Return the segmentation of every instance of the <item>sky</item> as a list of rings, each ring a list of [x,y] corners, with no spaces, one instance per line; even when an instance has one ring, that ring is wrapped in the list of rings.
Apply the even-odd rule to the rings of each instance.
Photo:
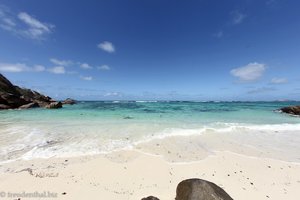
[[[188,1],[146,0],[88,0],[84,1],[58,0],[0,0],[0,72],[16,85],[36,90],[59,100],[69,97],[81,100],[160,100],[231,101],[286,100],[300,100],[300,0],[192,0]]]

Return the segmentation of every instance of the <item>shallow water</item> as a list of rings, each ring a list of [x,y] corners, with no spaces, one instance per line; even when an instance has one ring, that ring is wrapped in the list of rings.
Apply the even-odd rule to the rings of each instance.
[[[190,136],[208,134],[213,134],[246,133],[247,137],[258,133],[267,137],[261,138],[270,138],[271,145],[274,138],[268,134],[286,134],[281,143],[287,144],[285,148],[288,154],[290,148],[295,151],[294,143],[300,136],[300,118],[277,112],[274,111],[283,106],[300,104],[300,102],[170,102],[140,101],[99,101],[97,102],[80,102],[75,105],[66,105],[63,109],[53,110],[41,109],[0,111],[0,161],[19,159],[45,158],[55,156],[72,156],[107,153],[115,150],[133,148],[142,143],[173,136]]]

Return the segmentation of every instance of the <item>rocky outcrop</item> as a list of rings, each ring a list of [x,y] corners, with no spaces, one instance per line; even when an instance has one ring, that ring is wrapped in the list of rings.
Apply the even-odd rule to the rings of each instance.
[[[69,98],[65,99],[67,100],[62,101],[62,104],[67,104],[72,105],[77,103],[76,100]]]
[[[50,105],[51,103],[56,102],[56,101],[52,99],[48,96],[43,95],[38,92],[28,89],[19,87],[14,85],[7,79],[1,74],[0,75],[0,109],[17,109],[15,108],[25,109],[37,107],[47,107],[47,106],[51,108],[61,108],[61,103],[57,102],[57,104],[54,104]]]
[[[11,109],[11,107],[7,105],[3,104],[0,104],[0,110],[7,109]]]
[[[287,106],[289,107],[284,107],[279,110],[283,112],[285,113],[293,115],[296,115],[300,116],[300,106]]]
[[[47,109],[55,109],[62,108],[62,103],[60,102],[53,102],[47,105],[46,106]]]
[[[16,92],[16,90],[13,84],[0,73],[0,93],[6,93],[15,94]]]
[[[31,102],[33,103],[26,104],[19,107],[19,109],[24,109],[35,108],[39,107],[39,104],[35,102]]]
[[[233,200],[224,190],[215,184],[211,182],[205,180],[199,179],[189,179],[183,181],[178,184],[176,191],[176,196],[175,200]]]
[[[149,196],[149,197],[142,198],[141,200],[159,200],[159,199],[153,196]]]
[[[14,94],[10,93],[1,93],[0,96],[1,100],[3,103],[4,104],[10,106],[12,108],[17,108],[25,104],[27,104],[31,102],[29,101],[24,100],[26,99],[21,98],[19,94],[17,93]]]
[[[23,88],[21,88],[17,86],[15,86],[16,89],[20,94],[22,98],[28,101],[35,101],[50,102],[52,100],[49,96],[45,96],[35,91],[29,89]]]

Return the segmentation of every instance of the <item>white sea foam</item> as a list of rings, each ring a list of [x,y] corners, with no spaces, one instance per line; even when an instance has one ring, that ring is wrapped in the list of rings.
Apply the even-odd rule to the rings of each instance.
[[[159,101],[149,100],[150,101],[143,100],[139,100],[134,102],[141,103],[155,103]]]
[[[118,150],[127,149],[131,149],[135,146],[142,143],[148,142],[155,139],[164,139],[169,137],[201,135],[214,133],[223,134],[230,133],[253,134],[251,133],[260,134],[284,134],[288,132],[299,133],[300,131],[300,124],[260,124],[224,123],[218,122],[220,123],[212,123],[205,126],[201,126],[194,128],[178,128],[160,127],[156,132],[147,132],[148,128],[144,128],[145,132],[136,135],[132,134],[128,140],[122,134],[112,132],[109,134],[119,134],[120,138],[116,135],[115,138],[108,138],[103,135],[98,135],[92,134],[92,130],[89,130],[89,132],[83,133],[75,129],[68,129],[65,133],[56,132],[48,127],[43,128],[33,128],[26,126],[16,126],[5,129],[2,133],[1,137],[3,140],[0,149],[0,155],[3,159],[2,161],[6,162],[8,160],[19,159],[48,158],[53,156],[58,157],[81,156],[86,155],[103,154]],[[149,131],[153,125],[149,123]],[[113,131],[120,131],[120,129],[116,129]],[[5,134],[10,133],[9,137]],[[11,156],[5,156],[9,154]]]
[[[146,136],[142,139],[133,143],[136,145],[143,143],[148,142],[155,139],[162,139],[170,137],[179,136],[192,136],[205,134],[216,133],[222,134],[231,133],[236,132],[234,133],[248,134],[260,132],[269,133],[274,134],[285,133],[289,131],[296,132],[300,132],[300,124],[265,124],[259,125],[249,124],[227,123],[214,123],[208,126],[204,126],[200,128],[191,129],[175,128],[167,128],[160,132],[153,134],[150,136]]]
[[[23,155],[21,158],[22,159],[28,160],[36,158],[65,157],[73,157],[90,155],[105,154],[110,153],[114,151],[129,149],[132,149],[133,145],[128,142],[121,140],[109,140],[102,144],[97,143],[97,141],[91,140],[87,140],[78,143],[62,144],[63,145],[47,148],[39,148],[39,146],[34,147],[33,149]]]

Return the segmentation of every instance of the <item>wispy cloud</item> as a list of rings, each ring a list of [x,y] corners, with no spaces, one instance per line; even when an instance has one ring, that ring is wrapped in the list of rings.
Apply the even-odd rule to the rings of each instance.
[[[236,11],[232,11],[231,13],[232,19],[232,23],[235,25],[241,24],[247,16],[247,15],[244,14],[237,10]]]
[[[80,76],[80,79],[87,81],[89,81],[93,80],[93,77],[91,76]]]
[[[29,14],[25,12],[21,12],[17,14],[10,11],[8,7],[0,5],[0,28],[5,29],[3,30],[9,31],[17,35],[37,40],[41,40],[45,39],[45,37],[54,31],[55,26],[49,23],[42,22],[36,18]]]
[[[68,71],[70,70],[66,71],[66,73],[71,75],[78,74],[78,72],[73,70],[74,71]]]
[[[29,66],[23,63],[0,63],[0,71],[3,72],[10,72],[14,73],[25,72],[40,72],[45,71],[45,67],[41,65],[36,65],[32,67]]]
[[[219,31],[212,34],[214,38],[215,37],[218,38],[222,38],[224,35],[224,31],[225,33],[227,29],[233,26],[235,26],[241,24],[246,19],[247,15],[238,10],[234,10],[229,13],[229,17],[230,17],[229,23],[224,24]]]
[[[97,69],[102,70],[110,70],[111,68],[107,65],[101,65],[103,66],[98,66]]]
[[[16,24],[16,23],[10,11],[7,6],[0,5],[0,27],[5,30],[10,31],[14,31]]]
[[[16,24],[12,19],[8,18],[2,18],[2,24],[0,24],[3,29],[8,30],[12,30],[16,25]]]
[[[23,30],[24,34],[33,39],[40,39],[45,35],[51,33],[54,28],[54,25],[45,23],[42,22],[25,12],[22,12],[18,14],[18,18],[24,23],[28,26],[27,29]]]
[[[97,45],[98,48],[102,49],[102,50],[107,52],[110,53],[111,53],[115,52],[115,48],[114,46],[111,42],[105,41]]]
[[[285,78],[272,78],[270,82],[272,84],[284,84],[288,82],[289,81]]]
[[[218,38],[222,38],[224,34],[223,31],[220,31],[212,35],[215,37]]]
[[[93,67],[86,63],[82,63],[81,65],[80,63],[80,68],[85,69],[93,69]]]
[[[45,71],[47,69],[42,65],[36,65],[33,67],[34,71],[39,72]]]
[[[263,87],[259,88],[256,88],[248,91],[247,93],[250,94],[256,94],[270,92],[275,91],[278,89],[271,87]]]
[[[118,92],[108,92],[106,93],[102,96],[107,97],[113,97],[111,96],[116,97],[121,97],[122,95],[122,93]]]
[[[55,58],[51,58],[50,60],[53,64],[61,66],[68,66],[73,64],[73,62],[69,60],[60,60]]]
[[[48,69],[48,70],[50,73],[59,74],[65,74],[66,72],[66,71],[64,66],[56,66],[54,67]]]
[[[245,82],[249,82],[258,80],[264,73],[266,69],[266,65],[264,64],[253,62],[255,63],[249,63],[248,65],[240,67],[233,69],[230,71],[231,75],[232,75],[238,78],[240,81]]]

